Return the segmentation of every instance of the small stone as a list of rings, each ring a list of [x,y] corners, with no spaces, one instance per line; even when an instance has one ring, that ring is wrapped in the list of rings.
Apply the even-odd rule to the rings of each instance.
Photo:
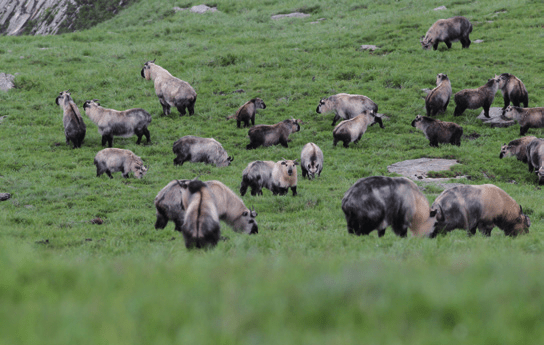
[[[433,11],[446,10],[447,10],[446,6],[441,6],[433,9],[435,10]]]
[[[0,193],[0,201],[5,201],[11,198],[11,194],[9,193]]]
[[[274,15],[270,17],[272,18],[270,19],[275,20],[283,18],[301,18],[308,17],[311,15],[299,12],[295,12],[293,13],[288,14],[284,14]]]
[[[373,51],[377,49],[378,49],[378,47],[374,45],[361,45],[360,49],[363,50],[369,50]]]
[[[177,7],[173,7],[173,11],[176,13],[178,12],[187,10],[189,8],[182,8],[175,6]]]
[[[484,41],[485,40],[478,39],[476,40],[474,40],[473,43],[480,44],[478,43],[483,43]]]
[[[191,7],[190,12],[195,13],[202,14],[206,12],[216,12],[218,11],[216,7],[210,7],[206,5],[202,4],[203,5],[199,5]]]

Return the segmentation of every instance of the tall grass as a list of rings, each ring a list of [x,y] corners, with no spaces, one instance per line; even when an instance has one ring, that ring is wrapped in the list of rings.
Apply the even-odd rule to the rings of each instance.
[[[135,3],[114,18],[91,29],[55,37],[1,37],[2,72],[16,74],[16,88],[0,95],[0,145],[0,192],[10,192],[13,198],[0,204],[0,339],[3,344],[51,344],[283,343],[538,343],[543,337],[539,324],[543,317],[543,211],[537,178],[515,159],[498,159],[501,144],[518,137],[520,127],[490,128],[475,118],[481,110],[468,110],[460,117],[453,118],[454,102],[440,119],[463,125],[462,147],[430,148],[423,134],[409,126],[416,114],[425,114],[422,88],[433,88],[437,72],[448,74],[454,91],[481,86],[496,74],[508,72],[522,79],[528,89],[531,107],[544,104],[541,82],[541,21],[544,5],[536,1],[313,1],[215,1],[219,12],[199,15],[184,11],[175,13],[172,8],[198,4],[156,0]],[[468,176],[467,184],[496,183],[519,202],[532,221],[529,235],[512,240],[496,228],[490,239],[479,235],[469,238],[462,230],[431,240],[397,238],[390,230],[384,238],[348,236],[340,202],[344,192],[361,176],[388,175],[387,166],[398,161],[423,157],[455,158],[460,162],[453,171]],[[274,197],[266,189],[261,197],[244,196],[244,202],[258,210],[259,235],[238,235],[222,224],[222,233],[229,238],[210,251],[188,251],[171,224],[163,231],[154,231],[155,211],[152,201],[160,189],[174,178],[218,179],[237,192],[243,170],[250,161],[298,158],[303,145],[313,140],[325,153],[325,165],[321,177],[313,181],[299,179],[298,196]],[[61,109],[53,102],[59,91],[69,89],[81,111],[84,100],[98,98],[103,106],[120,110],[142,107],[152,114],[151,145],[135,145],[136,138],[115,138],[115,147],[129,149],[144,159],[150,170],[143,180],[97,177],[92,158],[103,147],[96,126],[84,115],[88,133],[82,148],[74,150],[64,144]],[[314,112],[320,98],[341,92],[364,94],[376,102],[387,117],[385,128],[371,127],[360,142],[348,149],[332,146],[332,114],[319,115]],[[273,124],[290,117],[303,119],[302,131],[292,134],[288,149],[280,146],[246,151],[247,131],[224,119],[250,98],[261,97],[268,107],[257,112],[256,124]],[[139,76],[143,62],[153,59],[176,76],[191,83],[198,93],[195,115],[180,118],[175,110],[166,118],[150,83]],[[187,134],[216,138],[235,159],[227,169],[196,163],[173,166],[172,142]],[[463,14],[475,24],[471,39],[485,41],[463,50],[458,42],[449,50],[441,43],[438,51],[422,51],[418,40],[435,20]],[[270,15],[297,11],[312,13],[309,18],[270,20]],[[439,187],[426,186],[424,192],[431,203],[441,191]],[[373,52],[359,50],[361,44],[375,44],[380,48]],[[101,226],[89,223],[98,216],[105,221]],[[492,106],[503,106],[500,93]],[[532,130],[528,134],[542,136],[542,129]],[[448,10],[432,11],[441,4]]]

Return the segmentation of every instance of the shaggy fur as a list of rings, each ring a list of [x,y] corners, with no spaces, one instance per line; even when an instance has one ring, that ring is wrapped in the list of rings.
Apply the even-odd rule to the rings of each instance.
[[[301,168],[303,177],[308,177],[308,179],[314,179],[315,175],[320,176],[323,169],[323,153],[321,149],[315,144],[312,142],[306,144],[303,148],[301,152]]]
[[[244,170],[242,174],[242,180],[240,190],[241,197],[245,195],[248,187],[251,187],[251,195],[254,196],[259,195],[263,195],[262,189],[263,187],[272,190],[272,171],[276,163],[272,161],[255,161],[248,164],[248,165]]]
[[[435,116],[439,113],[444,113],[447,109],[452,93],[451,82],[446,74],[439,73],[436,79],[436,83],[437,87],[432,90],[428,94],[425,99],[426,111],[427,116]]]
[[[143,165],[143,161],[131,151],[122,149],[112,148],[106,148],[97,153],[94,159],[94,164],[97,169],[97,178],[105,172],[110,178],[114,178],[111,173],[114,172],[121,171],[124,178],[128,178],[129,173],[133,171],[135,178],[142,178],[147,173],[147,168]]]
[[[373,111],[376,115],[378,111],[378,106],[368,97],[361,95],[354,95],[342,93],[334,95],[321,99],[317,107],[316,112],[322,114],[332,111],[336,112],[332,124],[333,127],[339,119],[346,120],[356,117],[365,111]]]
[[[482,185],[463,185],[447,189],[438,196],[432,205],[430,216],[436,218],[431,237],[457,229],[466,229],[469,235],[475,234],[477,227],[484,236],[490,236],[492,230],[496,225],[508,236],[515,236],[529,232],[530,220],[522,211],[521,207],[506,192],[492,184]]]
[[[438,147],[438,143],[451,143],[449,144],[460,146],[461,142],[461,137],[463,133],[463,128],[455,123],[449,122],[445,122],[429,117],[417,115],[410,125],[424,132],[426,137],[429,141],[430,147]]]
[[[364,111],[363,113],[351,119],[343,121],[337,125],[333,131],[333,146],[336,146],[339,140],[343,142],[343,146],[347,148],[351,142],[357,144],[361,137],[366,131],[368,127],[378,123],[383,130],[384,126],[380,117],[375,115],[373,111]]]
[[[175,225],[175,230],[181,232],[185,214],[185,211],[182,204],[182,193],[187,190],[181,188],[181,184],[190,182],[190,180],[172,180],[159,192],[154,200],[154,204],[156,209],[156,218],[155,229],[164,229],[171,219]]]
[[[513,106],[519,107],[522,102],[524,104],[524,108],[528,108],[528,93],[526,88],[522,81],[513,75],[508,73],[504,73],[499,76],[495,76],[499,81],[499,88],[503,96],[504,101],[503,114],[512,101]]]
[[[471,41],[468,35],[472,32],[473,26],[467,18],[461,16],[457,16],[446,19],[439,19],[430,27],[425,36],[421,38],[420,43],[422,44],[422,48],[427,50],[433,47],[433,50],[437,50],[439,42],[444,42],[449,50],[451,47],[451,43],[459,40],[461,43],[463,48],[469,48]]]
[[[489,119],[489,109],[494,100],[495,95],[499,86],[499,80],[491,77],[486,84],[476,89],[465,89],[460,91],[455,94],[454,99],[456,106],[454,113],[454,116],[460,116],[467,109],[475,109],[483,107],[485,116]]]
[[[544,184],[544,165],[543,167],[544,159],[544,140],[540,139],[535,139],[528,144],[527,149],[527,160],[529,172],[535,171],[538,177],[539,181],[539,185]]]
[[[259,98],[253,98],[240,107],[234,115],[227,117],[227,120],[232,119],[236,119],[237,127],[240,128],[241,123],[244,122],[244,128],[249,127],[250,125],[250,120],[252,125],[255,125],[255,115],[257,109],[266,109],[266,106],[263,100]]]
[[[173,152],[177,156],[174,160],[174,165],[183,165],[183,163],[187,161],[192,162],[202,162],[208,164],[214,164],[218,167],[224,167],[229,166],[233,159],[233,158],[229,156],[221,144],[212,138],[204,138],[188,135],[177,140],[173,145]]]
[[[272,190],[273,195],[283,195],[287,194],[290,187],[292,192],[293,197],[297,195],[297,171],[296,166],[299,163],[295,160],[283,160],[275,163],[272,173],[271,192]]]
[[[504,116],[509,119],[513,119],[517,121],[520,126],[520,137],[526,134],[530,128],[544,128],[544,107],[532,108],[522,108],[510,105],[509,105],[504,112]]]
[[[531,136],[521,138],[510,141],[507,145],[506,143],[501,147],[501,151],[499,157],[501,160],[503,157],[507,157],[515,155],[517,159],[523,162],[523,163],[527,163],[528,159],[527,158],[527,147],[529,143],[533,141],[537,137]]]
[[[265,147],[280,144],[287,148],[288,146],[288,138],[291,133],[300,131],[300,126],[301,120],[292,119],[288,119],[274,125],[258,125],[253,127],[247,132],[250,139],[250,143],[246,147],[247,150],[254,149],[262,145]]]
[[[67,91],[62,91],[56,99],[56,104],[60,106],[63,110],[63,122],[66,142],[67,146],[71,140],[74,148],[80,148],[86,135],[86,126],[82,118],[77,106],[71,97],[71,94]]]

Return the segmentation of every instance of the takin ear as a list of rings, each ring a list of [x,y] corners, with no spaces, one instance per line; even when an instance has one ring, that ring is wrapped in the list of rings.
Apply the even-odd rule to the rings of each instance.
[[[258,214],[257,213],[254,208],[254,206],[252,206],[251,215],[251,217],[255,218]]]
[[[227,160],[230,162],[231,162],[235,159],[233,157],[229,156],[228,156]]]
[[[59,100],[60,96],[58,96],[55,101],[58,106],[59,104]]]
[[[187,189],[188,187],[187,181],[184,181],[176,180],[179,185],[182,189]]]
[[[300,164],[299,163],[299,162],[296,161],[298,160],[294,160],[293,163],[295,166]]]
[[[156,61],[156,57],[153,61],[150,62],[153,63]]]

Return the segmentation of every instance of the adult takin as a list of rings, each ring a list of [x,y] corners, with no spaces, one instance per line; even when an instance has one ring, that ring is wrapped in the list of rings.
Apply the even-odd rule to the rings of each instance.
[[[257,109],[266,109],[266,106],[263,100],[259,98],[254,98],[247,102],[238,109],[234,115],[227,117],[227,120],[232,119],[236,119],[238,129],[243,121],[245,128],[250,126],[250,120],[252,125],[255,125],[255,117]]]
[[[188,135],[177,140],[173,145],[173,153],[177,156],[174,160],[174,165],[183,165],[183,163],[187,161],[192,162],[202,162],[208,164],[214,164],[218,167],[224,167],[229,166],[233,159],[232,157],[228,155],[226,151],[219,142],[212,138],[204,138]]]
[[[384,126],[381,117],[377,116],[372,110],[365,110],[363,113],[351,119],[340,122],[333,130],[333,146],[337,145],[338,141],[342,141],[344,147],[348,148],[351,142],[357,144],[358,142],[366,131],[368,127],[378,123],[383,130]]]
[[[301,164],[300,162],[303,177],[307,177],[309,179],[313,179],[317,175],[319,177],[323,169],[323,164],[324,160],[322,151],[315,143],[312,142],[305,144],[301,152]]]
[[[156,218],[155,229],[164,229],[170,220],[174,222],[175,226],[175,230],[181,232],[185,214],[185,211],[182,204],[182,194],[187,190],[180,187],[184,183],[189,183],[191,180],[172,180],[158,193],[154,200],[154,204],[156,209]]]
[[[267,189],[272,190],[272,172],[276,163],[272,161],[254,161],[249,163],[247,167],[243,170],[240,191],[241,196],[244,196],[246,194],[248,187],[251,187],[251,195],[254,196],[259,195],[263,195],[262,189],[263,187]]]
[[[495,78],[490,78],[486,84],[476,89],[465,89],[458,92],[454,95],[454,100],[456,104],[456,107],[454,111],[454,116],[460,116],[467,109],[475,109],[483,107],[484,115],[489,119],[489,109],[494,100],[494,98],[499,86],[499,81]]]
[[[459,41],[461,42],[463,48],[469,48],[471,42],[469,35],[472,31],[473,27],[469,20],[461,15],[446,19],[439,19],[430,27],[425,36],[422,36],[420,40],[423,49],[429,50],[432,45],[433,50],[437,50],[439,42],[444,42],[449,49],[451,48],[452,42]]]
[[[444,113],[447,109],[452,93],[451,83],[447,75],[442,73],[439,73],[436,78],[436,87],[428,93],[425,99],[426,113],[427,116],[435,116],[439,113]]]
[[[438,147],[438,143],[449,143],[453,145],[460,146],[463,133],[463,128],[457,124],[452,122],[446,122],[425,116],[417,115],[415,119],[412,121],[411,126],[423,131],[426,137],[429,141],[429,145],[432,147]]]
[[[133,172],[135,177],[139,179],[146,175],[147,169],[143,163],[142,159],[129,150],[114,148],[106,148],[97,153],[94,159],[94,164],[97,169],[97,177],[98,177],[105,173],[112,179],[113,177],[111,173],[121,171],[123,178],[128,178],[130,172]]]
[[[529,172],[533,172],[533,171],[537,174],[539,181],[539,185],[544,184],[544,165],[543,167],[544,159],[544,140],[540,139],[534,139],[527,147],[527,156],[528,162],[527,160]]]
[[[436,220],[430,237],[434,237],[439,233],[445,233],[457,229],[466,229],[469,235],[474,235],[477,227],[483,235],[490,236],[492,230],[496,225],[508,236],[515,236],[529,232],[530,220],[523,212],[521,206],[503,190],[492,184],[482,185],[462,185],[445,190],[436,199],[431,207],[430,216]]]
[[[236,232],[248,234],[258,234],[258,226],[255,217],[257,216],[257,212],[246,207],[243,201],[229,188],[221,182],[216,180],[206,181],[205,183],[211,191],[213,195],[219,218],[219,219],[225,221]]]
[[[173,76],[165,69],[158,65],[154,64],[155,60],[145,63],[141,71],[141,76],[147,80],[153,80],[156,94],[163,109],[163,114],[167,117],[170,113],[170,107],[177,107],[181,117],[186,114],[186,108],[192,116],[194,113],[194,108],[197,98],[197,94],[190,84]]]
[[[272,171],[271,186],[271,190],[274,195],[286,195],[290,187],[293,196],[297,196],[297,171],[296,166],[299,163],[295,160],[287,160],[283,159],[283,160],[276,162]]]
[[[426,198],[414,182],[406,178],[401,177],[372,176],[360,179],[348,189],[342,200],[342,209],[345,215],[348,233],[359,235],[367,235],[374,230],[378,229],[378,236],[382,237],[385,233],[386,228],[390,225],[397,236],[406,237],[408,227],[414,236],[426,236],[430,234],[435,220],[431,218],[429,204]]]
[[[505,109],[504,117],[516,120],[520,126],[520,137],[526,134],[530,128],[544,128],[544,107],[530,108],[523,108],[510,105]]]
[[[378,111],[378,105],[369,98],[363,95],[355,95],[343,93],[339,93],[320,100],[316,110],[317,114],[323,114],[332,111],[336,112],[332,124],[333,127],[339,119],[346,120],[356,117],[366,110],[370,111],[371,109],[376,115]]]
[[[528,93],[526,88],[522,81],[518,78],[511,74],[507,73],[504,73],[499,76],[494,77],[499,80],[499,88],[503,96],[504,101],[503,114],[512,101],[513,106],[519,107],[522,102],[525,108],[529,107],[528,106]]]
[[[506,142],[501,148],[499,158],[502,159],[503,157],[516,156],[516,158],[526,164],[528,160],[527,153],[527,146],[537,137],[533,136],[527,136],[522,138],[521,138],[510,141],[507,145]]]
[[[182,232],[185,242],[186,248],[202,248],[213,247],[218,243],[220,236],[220,225],[218,212],[212,192],[203,181],[196,180],[192,180],[188,182],[180,182],[180,186],[184,190],[182,194],[182,204],[185,211],[184,221],[182,227]]]
[[[56,99],[56,104],[60,106],[63,110],[63,122],[66,142],[67,146],[71,140],[74,148],[80,148],[85,137],[86,133],[86,126],[82,118],[79,110],[68,91],[62,91]]]
[[[113,141],[113,137],[116,136],[127,138],[135,135],[139,138],[136,143],[140,144],[143,136],[145,135],[148,143],[150,142],[150,133],[147,127],[152,121],[151,115],[143,109],[139,108],[130,109],[123,111],[118,111],[113,109],[109,109],[101,107],[97,100],[86,100],[83,107],[86,114],[98,127],[99,134],[102,136],[102,146],[105,146],[107,142],[111,148]]]
[[[287,148],[288,146],[288,138],[291,133],[300,131],[300,125],[303,121],[296,119],[288,119],[274,125],[258,125],[253,127],[247,132],[250,139],[250,143],[246,147],[247,150],[254,149],[262,145],[262,146],[266,147],[280,144]]]

